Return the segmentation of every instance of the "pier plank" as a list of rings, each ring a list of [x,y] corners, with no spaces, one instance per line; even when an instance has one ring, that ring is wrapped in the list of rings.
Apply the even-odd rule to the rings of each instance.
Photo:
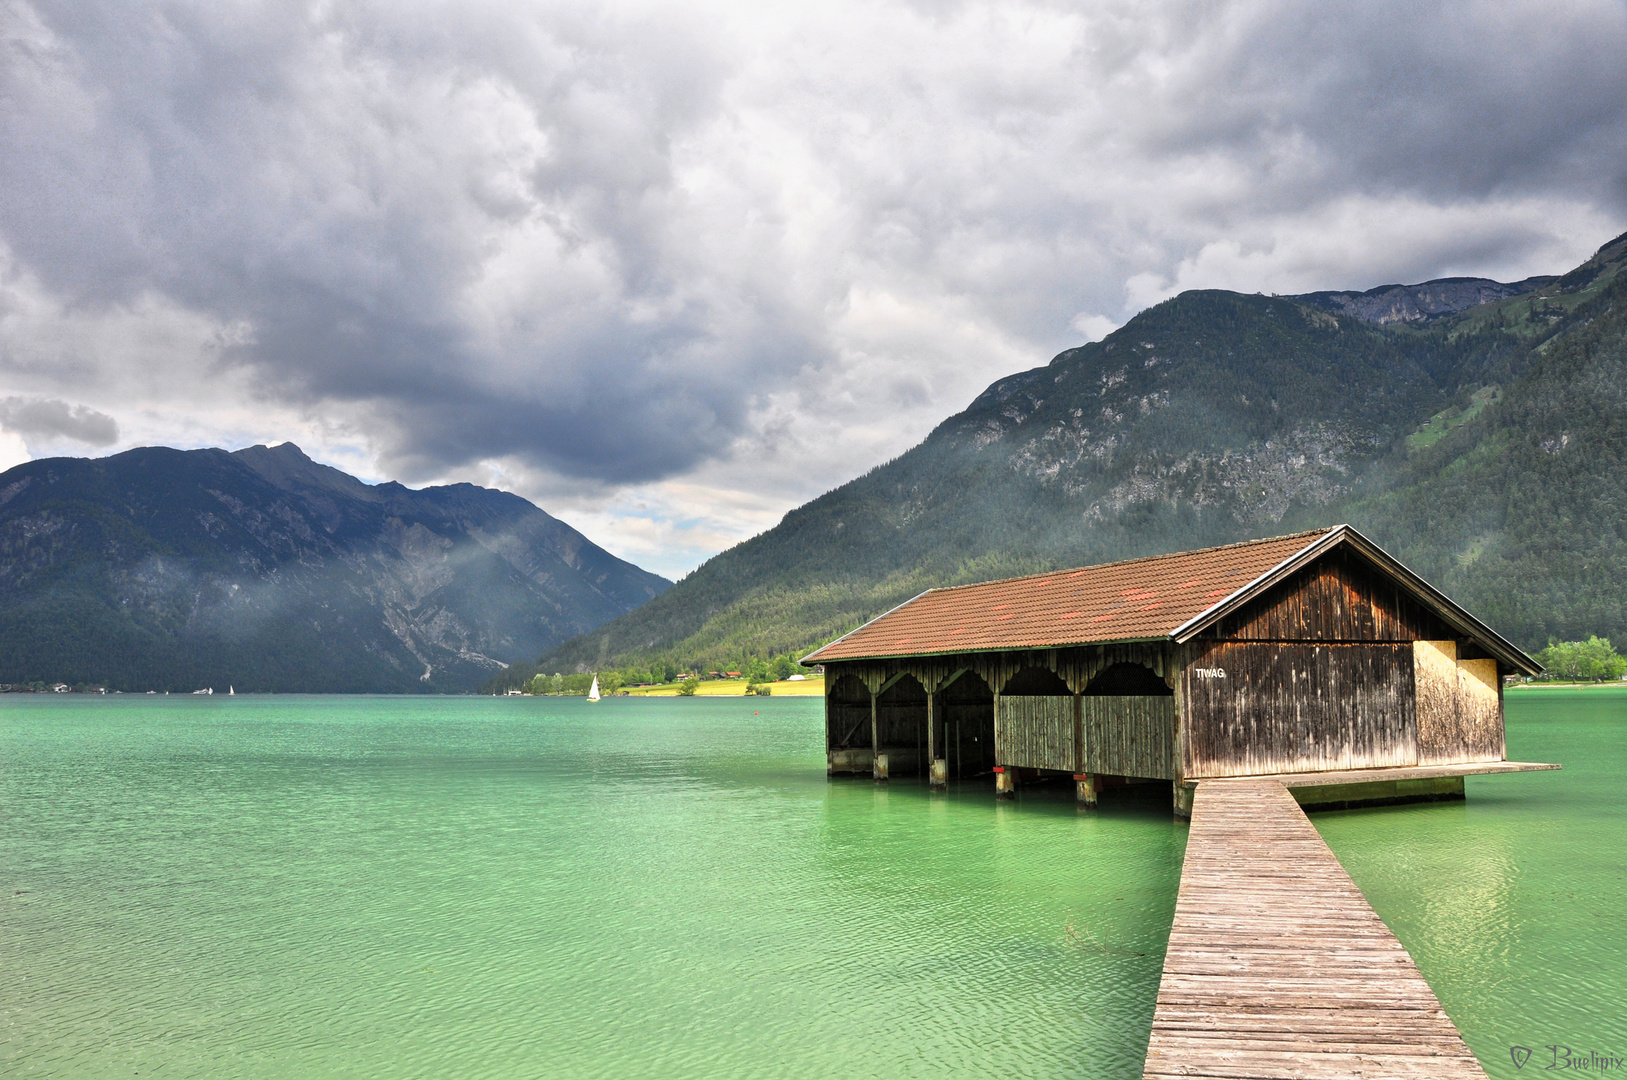
[[[1318,1078],[1485,1078],[1485,1074],[1406,951],[1369,905],[1282,783],[1264,779],[1202,780],[1194,798],[1191,830],[1144,1069],[1145,1079],[1209,1077],[1218,1080],[1314,1080]]]

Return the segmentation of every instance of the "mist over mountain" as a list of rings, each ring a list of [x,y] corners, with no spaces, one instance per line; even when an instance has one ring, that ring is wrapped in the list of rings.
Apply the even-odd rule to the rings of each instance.
[[[1627,634],[1627,511],[1621,467],[1627,446],[1627,241],[1624,235],[1569,274],[1513,283],[1458,278],[1370,290],[1273,297],[1209,290],[1187,292],[1147,310],[1102,341],[1060,353],[1049,365],[1003,378],[902,456],[788,513],[778,526],[715,557],[654,601],[507,673],[494,686],[549,672],[674,660],[681,666],[804,648],[838,635],[929,587],[1220,543],[1343,521],[1355,524],[1514,640],[1535,648],[1552,635]]]
[[[60,681],[129,689],[369,692],[470,690],[499,670],[623,614],[665,591],[671,583],[615,557],[519,496],[465,484],[412,490],[395,483],[368,485],[285,444],[237,451],[142,448],[101,459],[54,458],[30,462],[0,474],[0,682]]]

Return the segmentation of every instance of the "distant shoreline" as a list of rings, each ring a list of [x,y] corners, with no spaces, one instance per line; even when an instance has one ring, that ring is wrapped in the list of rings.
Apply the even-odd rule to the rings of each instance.
[[[821,675],[815,675],[799,681],[782,681],[759,684],[768,687],[771,692],[769,696],[823,696],[825,689],[825,678]],[[747,680],[743,679],[710,679],[700,681],[696,687],[695,697],[746,697]],[[654,686],[623,688],[617,692],[636,697],[678,697],[679,682]]]
[[[1550,682],[1521,684],[1506,687],[1505,691],[1544,690],[1562,690],[1627,688],[1627,682],[1615,681],[1590,681],[1588,682],[1560,683]]]

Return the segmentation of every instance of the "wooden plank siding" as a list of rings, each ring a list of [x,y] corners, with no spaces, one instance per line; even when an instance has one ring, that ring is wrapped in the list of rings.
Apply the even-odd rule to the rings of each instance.
[[[1504,753],[1500,685],[1495,661],[1458,661],[1454,632],[1394,580],[1353,551],[1339,548],[1294,574],[1187,646],[1181,681],[1181,768],[1184,778],[1249,775],[1501,760]]]
[[[1083,765],[1078,771],[1096,774],[1165,779],[1175,779],[1178,775],[1175,698],[1171,696],[1085,696],[1080,699],[1082,712]]]
[[[1176,778],[1174,697],[1112,696],[1056,697],[1002,695],[995,728],[998,759],[1002,765],[1096,774],[1165,779]],[[1084,745],[1082,762],[1076,749],[1075,708],[1080,712],[1078,739]]]
[[[1221,621],[1209,637],[1236,641],[1403,642],[1454,637],[1450,629],[1433,613],[1414,600],[1395,579],[1374,569],[1364,558],[1345,549],[1336,549],[1282,582],[1237,613]]]
[[[1485,1074],[1404,948],[1373,910],[1285,788],[1271,780],[1205,780],[1197,788],[1177,903],[1160,982],[1143,1074],[1149,1080],[1178,1077],[1291,1080],[1340,1077],[1484,1080]]]
[[[1457,659],[1457,641],[1414,641],[1414,671],[1417,701],[1418,744],[1421,764],[1470,761],[1502,761],[1505,752],[1501,705],[1501,690],[1496,661],[1487,659]]]
[[[1183,776],[1190,778],[1414,765],[1419,763],[1413,693],[1413,660],[1411,643],[1335,644],[1242,642],[1209,644],[1183,671]]]
[[[1030,696],[1000,695],[995,721],[996,760],[1002,765],[1072,772],[1076,770],[1076,749],[1075,696]]]

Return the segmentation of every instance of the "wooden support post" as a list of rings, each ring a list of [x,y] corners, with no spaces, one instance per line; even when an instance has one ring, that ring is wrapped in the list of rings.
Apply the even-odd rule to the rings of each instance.
[[[887,757],[882,751],[879,739],[879,719],[878,694],[871,692],[871,717],[873,760],[873,778],[877,781],[888,781],[888,762]]]
[[[1098,796],[1094,777],[1087,773],[1075,773],[1073,777],[1076,783],[1076,794],[1078,805],[1082,808],[1095,809],[1098,805]]]
[[[1178,779],[1172,782],[1173,796],[1173,812],[1176,817],[1187,820],[1191,818],[1195,790],[1197,786],[1195,782],[1186,782]]]
[[[1076,774],[1083,774],[1086,770],[1086,760],[1082,711],[1082,694],[1077,693],[1073,694],[1073,734],[1074,738],[1072,767]],[[1094,787],[1091,802],[1094,803]]]
[[[827,679],[825,684],[824,705],[827,751],[827,778],[835,773],[834,748],[831,713],[832,709],[831,692],[836,680],[834,677]]]
[[[927,756],[929,764],[929,787],[935,789],[945,788],[947,781],[947,759],[939,756],[941,748],[936,737],[936,719],[934,705],[935,693],[929,692],[927,696]]]
[[[1000,799],[1014,799],[1017,783],[1017,776],[1015,768],[997,765],[994,769],[996,781],[996,796]]]

